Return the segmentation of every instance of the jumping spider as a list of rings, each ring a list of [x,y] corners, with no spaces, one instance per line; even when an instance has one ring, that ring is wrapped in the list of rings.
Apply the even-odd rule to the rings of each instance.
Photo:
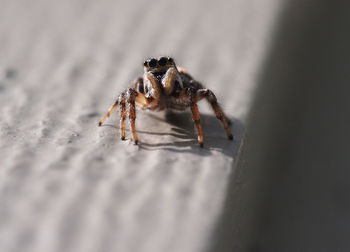
[[[204,144],[202,130],[200,122],[200,117],[197,105],[198,101],[204,98],[209,102],[216,115],[226,132],[228,138],[232,141],[233,137],[228,126],[230,122],[221,109],[213,92],[204,88],[199,82],[195,80],[183,69],[177,66],[172,58],[168,57],[160,57],[159,59],[151,58],[144,61],[144,73],[143,77],[139,77],[134,83],[132,87],[121,93],[118,98],[105,115],[101,119],[98,123],[100,127],[108,116],[109,117],[119,104],[120,110],[120,125],[121,139],[125,141],[125,122],[127,115],[127,110],[126,105],[128,105],[129,119],[135,145],[139,142],[136,134],[135,123],[136,116],[135,109],[135,104],[142,109],[155,110],[173,109],[176,110],[184,110],[188,107],[191,108],[193,120],[195,124],[198,135],[198,141],[201,148]]]

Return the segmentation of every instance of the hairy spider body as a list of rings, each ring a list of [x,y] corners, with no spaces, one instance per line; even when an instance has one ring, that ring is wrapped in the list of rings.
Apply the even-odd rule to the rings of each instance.
[[[135,107],[136,105],[142,109],[158,111],[166,109],[183,110],[191,107],[192,117],[195,124],[198,136],[198,142],[202,148],[204,143],[197,102],[204,98],[208,101],[213,109],[216,116],[220,121],[226,132],[228,138],[232,140],[233,138],[229,128],[230,122],[221,109],[213,92],[205,88],[197,81],[192,78],[184,69],[177,67],[173,59],[169,57],[161,57],[158,59],[152,58],[144,61],[144,75],[135,80],[134,85],[121,93],[118,98],[106,114],[99,122],[100,127],[105,120],[116,108],[119,104],[120,110],[120,125],[121,139],[125,140],[125,121],[128,114],[134,142],[136,145],[138,142],[135,125],[136,114]]]

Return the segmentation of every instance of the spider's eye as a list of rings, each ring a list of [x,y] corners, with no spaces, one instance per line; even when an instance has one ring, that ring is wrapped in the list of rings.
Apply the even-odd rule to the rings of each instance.
[[[154,59],[151,59],[149,62],[149,67],[156,67],[157,63],[158,62]]]
[[[148,63],[145,59],[144,64],[144,66],[147,67]]]
[[[168,62],[173,63],[174,62],[173,58],[169,57],[168,56],[168,60],[167,58]]]
[[[163,57],[161,57],[158,62],[160,66],[165,66],[168,60],[167,58]]]

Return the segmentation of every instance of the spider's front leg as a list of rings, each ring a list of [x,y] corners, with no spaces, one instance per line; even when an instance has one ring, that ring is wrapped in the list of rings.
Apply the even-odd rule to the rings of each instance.
[[[124,105],[120,106],[120,107],[122,111],[124,106],[125,107],[125,90],[123,93],[119,95],[115,102],[109,109],[107,113],[99,120],[98,125],[99,126],[101,126],[104,122],[114,111],[117,107],[119,103],[119,106],[121,102],[124,102]],[[139,78],[134,81],[133,85],[135,88],[139,88],[140,85],[143,85],[143,79],[141,78]],[[124,112],[120,114],[122,119],[122,114],[125,118],[126,116]],[[124,139],[125,137],[125,132],[124,134]],[[125,119],[124,120],[125,122]]]
[[[204,142],[202,128],[200,122],[200,117],[197,104],[196,103],[196,90],[192,88],[189,88],[187,91],[187,95],[190,99],[191,103],[190,106],[192,114],[192,117],[195,124],[198,136],[198,142],[201,148],[202,147],[204,146]]]
[[[220,121],[222,125],[225,130],[227,137],[231,140],[233,140],[233,136],[229,128],[230,121],[229,120],[224,113],[222,109],[219,105],[217,101],[216,97],[212,91],[208,89],[199,89],[198,91],[197,89],[196,100],[198,101],[203,98],[207,98],[206,99],[210,104],[216,116]]]
[[[99,126],[101,126],[105,120],[109,117],[116,108],[117,107],[119,102],[119,97],[115,102],[109,109],[107,113],[99,120],[98,125]]]
[[[119,97],[120,115],[120,136],[121,140],[125,140],[125,122],[127,114],[126,107],[126,95],[124,91]]]
[[[127,99],[129,110],[129,117],[131,130],[133,135],[133,139],[135,144],[138,144],[138,138],[136,132],[135,122],[136,118],[135,99],[137,95],[137,93],[134,89],[130,88],[129,88],[127,92]]]

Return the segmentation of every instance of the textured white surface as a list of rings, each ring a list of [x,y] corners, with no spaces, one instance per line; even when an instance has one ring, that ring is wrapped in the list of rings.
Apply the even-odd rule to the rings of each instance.
[[[2,0],[0,14],[0,251],[122,251],[203,251],[210,242],[211,232],[221,211],[226,185],[243,131],[244,121],[250,106],[256,79],[281,2],[276,0],[194,1],[70,1],[20,1]],[[219,123],[206,105],[200,105],[206,147],[199,150],[189,114],[166,116],[162,113],[146,113],[139,111],[136,124],[141,146],[134,146],[129,140],[121,142],[118,135],[118,113],[113,114],[104,127],[96,128],[96,122],[111,104],[113,100],[131,81],[142,73],[143,58],[162,55],[171,55],[195,77],[215,92],[228,116],[233,119],[234,142],[228,141]]]

